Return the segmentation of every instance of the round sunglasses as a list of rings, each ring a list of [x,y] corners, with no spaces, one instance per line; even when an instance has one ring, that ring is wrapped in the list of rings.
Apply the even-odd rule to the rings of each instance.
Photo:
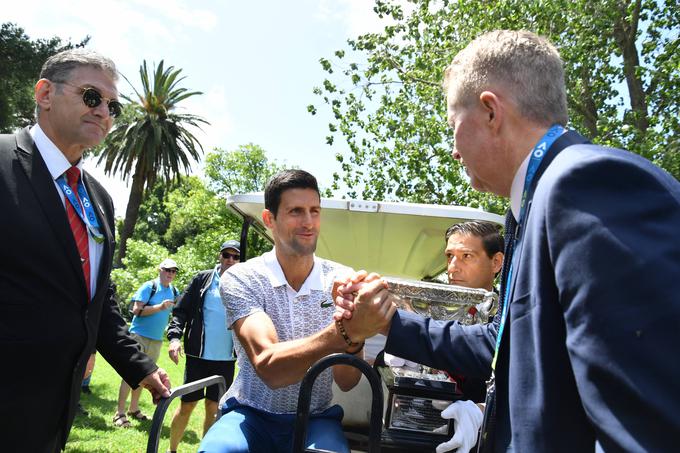
[[[240,259],[240,255],[227,252],[222,252],[221,254],[223,259],[226,259],[230,258],[236,261],[239,261]]]
[[[91,87],[81,87],[65,82],[54,82],[57,83],[67,85],[80,90],[84,104],[90,108],[97,108],[102,102],[102,100],[106,101],[108,107],[109,115],[113,118],[117,118],[122,112],[122,104],[116,100],[103,97],[99,91]]]

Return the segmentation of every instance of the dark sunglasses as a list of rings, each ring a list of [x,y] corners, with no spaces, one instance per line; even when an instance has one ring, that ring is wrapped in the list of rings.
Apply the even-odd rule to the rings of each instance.
[[[103,99],[107,103],[109,114],[112,118],[117,118],[122,112],[122,104],[116,100],[103,97],[97,90],[91,87],[81,87],[65,82],[55,82],[58,83],[68,85],[81,91],[83,103],[90,108],[95,108],[99,106]]]
[[[171,273],[177,273],[177,269],[171,268],[169,269],[162,269],[166,272]]]
[[[223,259],[228,259],[230,256],[233,260],[238,261],[240,260],[240,255],[227,252],[222,252],[221,254]]]

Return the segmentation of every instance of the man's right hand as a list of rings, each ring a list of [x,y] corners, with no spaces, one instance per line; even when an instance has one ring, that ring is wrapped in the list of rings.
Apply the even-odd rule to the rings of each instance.
[[[181,342],[178,340],[172,340],[169,345],[168,353],[171,360],[176,364],[178,364],[179,358],[183,353]]]
[[[386,334],[388,332],[392,317],[396,311],[396,307],[392,300],[393,297],[387,289],[387,284],[381,279],[377,278],[369,282],[364,282],[354,299],[351,319],[344,319],[343,324],[345,327],[348,335],[353,342],[360,342],[378,333]]]
[[[364,270],[359,270],[353,275],[341,281],[334,282],[333,292],[333,296],[336,307],[336,311],[334,314],[334,320],[351,319],[354,308],[354,300],[359,290],[363,288],[366,284],[381,278],[380,274],[374,273],[369,273]]]
[[[167,310],[173,308],[174,304],[174,301],[170,299],[164,299],[162,303],[162,310]]]

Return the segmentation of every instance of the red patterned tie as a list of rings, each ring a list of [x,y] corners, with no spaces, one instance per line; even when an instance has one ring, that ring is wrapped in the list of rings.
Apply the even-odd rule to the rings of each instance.
[[[89,243],[87,230],[83,221],[74,208],[68,198],[66,201],[66,209],[69,223],[71,227],[81,260],[82,268],[84,275],[87,288],[87,296],[89,302],[90,296],[90,272]],[[78,195],[78,183],[80,176],[80,170],[75,166],[73,166],[66,171],[67,180],[70,188],[80,203],[80,198]],[[79,203],[78,209],[82,214],[82,207]]]

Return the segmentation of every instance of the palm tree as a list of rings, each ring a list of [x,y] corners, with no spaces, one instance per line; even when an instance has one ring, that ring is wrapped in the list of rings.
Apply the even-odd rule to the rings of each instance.
[[[209,122],[198,116],[173,112],[180,101],[203,93],[176,86],[185,78],[179,76],[181,69],[176,69],[172,66],[165,68],[163,61],[157,66],[151,84],[145,60],[140,67],[140,73],[143,89],[141,93],[134,88],[137,100],[121,95],[129,103],[123,115],[117,119],[115,127],[109,135],[101,151],[98,163],[105,162],[104,170],[108,174],[119,174],[125,180],[132,174],[132,183],[124,221],[120,236],[116,266],[120,266],[126,252],[126,240],[131,237],[138,218],[139,210],[145,189],[152,188],[158,176],[169,184],[174,180],[179,180],[182,172],[188,174],[192,161],[198,161],[203,151],[201,144],[187,127],[199,128]]]

